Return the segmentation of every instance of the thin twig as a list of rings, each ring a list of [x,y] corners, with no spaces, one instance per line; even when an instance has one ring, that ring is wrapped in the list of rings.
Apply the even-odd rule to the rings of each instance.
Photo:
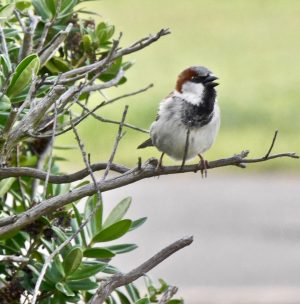
[[[5,35],[3,29],[1,25],[1,22],[0,25],[0,47],[1,53],[2,53],[8,58],[9,58],[7,45]]]
[[[25,202],[26,204],[26,198],[24,189],[22,183],[21,177],[17,177],[18,182],[19,186],[22,199],[22,202],[21,202],[24,208],[25,210],[26,208]],[[17,145],[16,150],[16,164],[18,168],[20,165],[20,154],[19,147],[20,149],[19,145]]]
[[[106,123],[116,124],[119,125],[120,123],[119,121],[111,120],[112,119],[103,118],[103,117],[91,112],[88,107],[87,107],[78,101],[77,100],[77,104],[81,107],[82,107],[84,111],[90,114],[91,116],[100,121]],[[149,131],[135,126],[130,124],[124,123],[123,126],[140,132],[148,134],[149,132]]]
[[[22,112],[27,106],[32,104],[32,99],[34,96],[36,89],[36,83],[38,78],[39,77],[35,75],[34,69],[32,69],[32,81],[27,95],[25,100],[19,108],[18,111],[17,117],[19,117]]]
[[[153,87],[153,84],[151,84],[146,87],[137,91],[125,94],[112,99],[101,103],[87,113],[77,118],[76,119],[73,123],[76,126],[81,122],[87,117],[102,107],[108,105],[124,98],[130,97],[144,92]],[[48,138],[52,136],[52,132],[48,132],[47,134],[46,132],[42,134],[30,133],[28,133],[31,137],[36,138]],[[64,129],[56,132],[55,136],[58,136],[63,134],[71,130],[72,126],[70,125]]]
[[[49,178],[52,166],[53,152],[53,148],[55,137],[55,133],[57,122],[57,106],[55,102],[54,104],[54,111],[53,128],[52,132],[53,134],[51,140],[49,144],[49,148],[50,150],[48,164],[48,169],[45,181],[44,188],[44,196],[46,199],[47,195],[47,191]]]
[[[113,41],[112,47],[111,48],[108,54],[104,59],[103,64],[98,68],[92,71],[95,75],[94,76],[91,80],[90,82],[93,83],[106,68],[110,66],[113,62],[112,60],[111,60],[117,49],[121,39],[122,35],[122,33],[120,33],[118,39]]]
[[[71,23],[69,23],[65,30],[60,31],[48,44],[40,53],[39,52],[41,65],[42,67],[56,52],[59,48],[62,43],[64,42],[67,37],[73,26],[73,24]]]
[[[20,25],[23,32],[23,34],[26,30],[26,26],[22,19],[20,15],[20,12],[16,9],[15,8],[14,13]]]
[[[7,255],[0,255],[0,262],[7,262],[12,263],[10,262],[25,263],[23,262],[27,263],[29,260],[29,258],[21,256]]]
[[[271,145],[265,156],[266,160],[268,158],[274,146],[277,136],[279,131],[277,130],[276,130],[273,137]]]
[[[88,93],[94,91],[106,89],[118,85],[118,84],[125,74],[124,70],[120,69],[120,70],[115,78],[111,80],[104,83],[98,84],[93,84],[84,86],[83,90],[82,88],[82,93]]]
[[[163,295],[158,303],[159,304],[165,304],[170,300],[171,300],[173,296],[177,293],[178,289],[176,286],[169,286],[166,291],[165,291]]]
[[[78,132],[75,126],[72,122],[72,114],[70,111],[70,119],[75,138],[81,151],[82,157],[84,161],[85,165],[88,170],[91,177],[96,191],[97,191],[100,200],[101,195],[96,179],[90,166],[90,162],[89,162],[85,148],[83,144],[80,139]]]
[[[112,152],[105,171],[103,175],[102,181],[103,180],[105,180],[108,174],[116,152],[120,141],[122,137],[122,132],[124,123],[127,113],[128,109],[128,105],[126,105],[123,112],[121,121],[119,125],[118,133],[116,137]]]
[[[119,287],[124,286],[134,281],[148,272],[176,252],[191,244],[193,241],[193,236],[189,236],[181,239],[171,244],[156,254],[136,268],[125,274],[116,274],[104,281],[103,281],[101,285],[93,297],[88,304],[102,304],[107,298],[115,289]]]
[[[51,20],[45,23],[45,25],[41,36],[40,41],[36,50],[37,53],[39,53],[42,49],[45,43],[48,33],[49,30],[53,25],[54,24],[61,9],[62,0],[57,0],[56,2],[56,6],[55,13]]]

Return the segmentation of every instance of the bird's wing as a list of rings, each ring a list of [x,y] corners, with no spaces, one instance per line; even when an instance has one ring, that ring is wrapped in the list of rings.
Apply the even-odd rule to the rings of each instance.
[[[137,149],[140,149],[148,147],[153,146],[152,139],[150,138],[148,139],[137,147]]]

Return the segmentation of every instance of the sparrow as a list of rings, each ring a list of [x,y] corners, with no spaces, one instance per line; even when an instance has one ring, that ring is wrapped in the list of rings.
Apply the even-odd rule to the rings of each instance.
[[[207,163],[201,155],[212,146],[217,135],[220,125],[220,112],[216,97],[217,93],[215,87],[219,84],[214,81],[218,79],[208,68],[202,66],[193,66],[186,69],[179,74],[174,91],[161,101],[156,119],[151,125],[150,130],[150,138],[137,147],[139,149],[154,146],[162,153],[157,167],[162,167],[162,160],[165,153],[175,160],[182,160],[182,168],[184,165],[185,161],[193,158],[198,155],[200,159],[200,164],[207,177]]]

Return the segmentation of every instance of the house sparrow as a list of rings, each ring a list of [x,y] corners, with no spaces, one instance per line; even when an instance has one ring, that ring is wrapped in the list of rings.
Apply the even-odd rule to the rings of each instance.
[[[214,82],[217,78],[208,68],[201,66],[194,66],[184,70],[178,77],[175,89],[170,95],[161,101],[156,121],[153,122],[150,129],[150,138],[137,147],[144,148],[150,146],[155,146],[162,154],[158,166],[162,167],[162,158],[165,153],[175,160],[182,160],[182,167],[186,161],[193,158],[198,155],[205,172],[205,177],[207,174],[207,163],[203,158],[201,154],[208,150],[212,145],[218,132],[220,124],[220,112],[216,98],[217,94],[215,88],[219,83]]]

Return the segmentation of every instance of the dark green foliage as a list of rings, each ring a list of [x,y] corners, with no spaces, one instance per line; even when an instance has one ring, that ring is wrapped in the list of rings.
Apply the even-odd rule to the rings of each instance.
[[[131,204],[131,198],[126,198],[116,205],[107,217],[103,218],[103,203],[97,194],[57,210],[51,214],[41,217],[21,230],[12,232],[0,241],[0,254],[26,257],[26,261],[19,263],[0,264],[0,303],[19,303],[21,296],[33,295],[35,285],[48,256],[88,221],[77,236],[55,255],[47,269],[40,288],[38,303],[47,304],[88,302],[100,284],[97,278],[120,272],[112,265],[113,259],[116,255],[130,252],[138,247],[134,244],[124,244],[119,240],[125,235],[145,222],[146,217],[137,220],[123,219]],[[42,98],[51,93],[51,82],[58,74],[91,64],[106,57],[111,49],[115,27],[105,22],[97,24],[91,19],[78,18],[80,12],[76,6],[84,0],[62,0],[59,8],[58,0],[14,0],[0,3],[0,21],[3,31],[7,49],[1,46],[0,63],[0,129],[1,135],[0,148],[4,150],[7,137],[8,123],[14,109],[20,109],[19,120],[32,109],[32,105],[26,103],[32,82],[40,81],[34,93],[36,97]],[[0,180],[0,218],[20,214],[47,198],[65,194],[79,186],[72,184],[56,184],[48,183],[47,190],[44,181],[40,183],[39,191],[33,192],[33,178],[12,178]],[[18,143],[18,153],[14,151],[5,164],[0,165],[35,167],[50,143],[50,138],[26,138]],[[148,293],[146,297],[141,296],[133,283],[112,293],[105,303],[155,303],[163,290],[148,286]],[[29,9],[40,19],[32,37],[32,51],[22,59],[22,48],[25,44],[23,32],[17,17],[21,19],[25,27],[30,26]],[[72,31],[60,48],[45,62],[41,61],[41,55],[51,44],[60,31],[65,30],[69,23],[73,23]],[[118,58],[99,76],[97,81],[105,82],[115,78],[121,68],[125,70],[131,67],[131,63]],[[53,155],[50,174],[62,174],[58,162],[64,160]],[[62,127],[69,119],[68,111],[58,113],[57,128]],[[44,33],[49,25],[48,31],[43,45],[39,48]],[[88,94],[82,94],[79,99],[84,100],[88,98]],[[42,170],[47,171],[48,162],[44,163]],[[44,130],[51,130],[51,126],[45,125]],[[43,83],[46,74],[48,83]],[[122,78],[119,84],[124,83],[126,79]],[[88,181],[81,181],[81,186]],[[67,86],[75,82],[71,81]]]

